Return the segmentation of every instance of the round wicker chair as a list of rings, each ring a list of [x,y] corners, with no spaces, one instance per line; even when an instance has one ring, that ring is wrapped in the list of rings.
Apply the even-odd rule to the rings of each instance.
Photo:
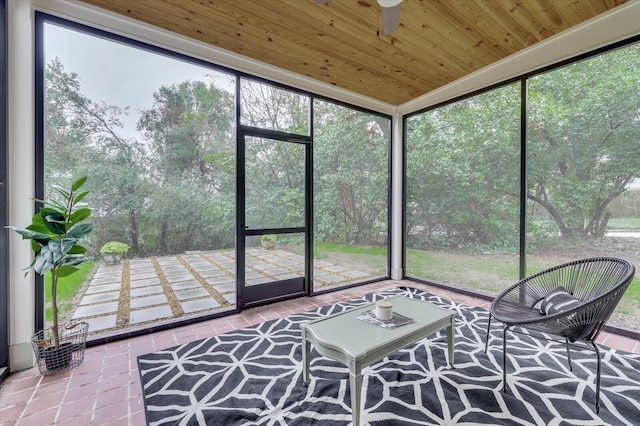
[[[503,323],[503,391],[507,393],[506,378],[507,331],[513,327],[520,327],[562,337],[566,340],[568,364],[571,370],[571,362],[569,342],[583,341],[596,352],[597,360],[595,409],[599,412],[600,398],[599,400],[601,362],[599,348],[594,342],[633,279],[635,272],[634,266],[624,259],[609,257],[597,257],[578,260],[553,267],[521,280],[499,294],[491,305],[485,347],[487,352],[492,317]],[[548,296],[552,293],[564,292],[570,308],[545,313],[541,306],[549,300]]]

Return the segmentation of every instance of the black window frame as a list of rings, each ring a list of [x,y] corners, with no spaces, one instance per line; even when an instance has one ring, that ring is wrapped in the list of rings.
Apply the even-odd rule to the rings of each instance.
[[[408,114],[403,115],[403,138],[402,142],[403,168],[402,223],[402,269],[406,272],[407,249],[406,244],[407,222],[407,211],[406,207],[407,197],[407,120],[414,116],[494,90],[520,81],[520,139],[521,156],[520,163],[520,232],[519,239],[520,243],[519,252],[519,279],[526,278],[526,252],[527,192],[527,100],[527,89],[529,79],[566,66],[640,42],[640,34],[576,55],[572,57],[502,81],[488,86],[418,110]],[[441,288],[451,290],[485,300],[493,300],[493,297],[470,290],[454,287],[446,284],[433,282],[423,278],[411,276],[405,274],[403,278]],[[630,330],[607,325],[605,330],[636,339],[640,339],[640,331]]]
[[[10,312],[8,268],[9,264],[8,255],[8,231],[4,229],[8,224],[8,202],[7,191],[8,183],[7,179],[8,157],[7,130],[7,51],[8,47],[7,38],[7,27],[6,0],[0,0],[0,130],[0,151],[4,160],[0,167],[0,214],[0,227],[3,231],[0,236],[0,271],[4,271],[0,275],[0,303],[2,307],[0,311],[0,381],[8,374],[9,358],[9,324]]]
[[[35,198],[44,198],[44,73],[46,65],[44,61],[44,24],[51,24],[143,50],[152,53],[183,61],[235,76],[237,86],[241,77],[307,96],[311,99],[310,131],[313,136],[313,104],[315,99],[330,102],[373,115],[386,118],[389,122],[389,129],[393,128],[393,115],[351,104],[322,95],[240,71],[144,42],[40,11],[35,11],[35,178]],[[155,325],[141,330],[130,330],[90,340],[86,344],[91,346],[146,334],[156,331],[186,325],[236,313],[238,309],[235,310]],[[387,254],[387,276],[375,280],[359,282],[338,288],[312,293],[320,294],[389,279],[391,268],[391,243],[393,230],[391,226],[392,206],[391,202],[392,180],[392,152],[391,133],[389,131],[388,148],[387,222],[388,233]],[[44,292],[44,282],[42,277],[36,276],[36,299],[35,306],[36,332],[42,330],[45,324],[44,307],[45,303]],[[240,93],[237,89],[235,94],[236,128],[240,126]],[[312,200],[313,192],[307,197]]]

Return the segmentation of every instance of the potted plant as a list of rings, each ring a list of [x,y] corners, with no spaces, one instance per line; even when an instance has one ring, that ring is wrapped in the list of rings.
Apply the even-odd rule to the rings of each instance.
[[[103,256],[105,263],[110,264],[115,264],[121,262],[124,257],[127,253],[129,249],[129,245],[120,242],[114,241],[110,241],[105,244],[101,247],[100,252]]]
[[[30,241],[35,255],[32,264],[25,269],[25,276],[31,268],[39,275],[51,274],[51,295],[53,326],[40,332],[33,336],[32,343],[41,373],[47,375],[67,370],[81,363],[83,359],[88,323],[69,324],[61,329],[59,323],[57,300],[57,292],[59,279],[77,272],[80,264],[89,259],[86,248],[81,245],[82,240],[90,234],[93,228],[93,224],[81,223],[91,215],[91,209],[80,201],[88,195],[88,191],[79,192],[86,181],[86,176],[73,182],[70,192],[58,186],[53,186],[63,200],[36,200],[43,205],[32,219],[32,223],[26,228],[8,227]]]
[[[274,234],[266,234],[261,237],[261,243],[264,248],[270,250],[268,249],[272,249],[276,246],[277,240],[277,236]]]

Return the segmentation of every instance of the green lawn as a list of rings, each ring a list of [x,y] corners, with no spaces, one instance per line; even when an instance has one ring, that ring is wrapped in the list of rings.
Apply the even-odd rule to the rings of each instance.
[[[387,247],[369,247],[352,245],[342,244],[314,242],[314,257],[321,259],[329,253],[343,253],[354,254],[377,255],[382,255],[386,256],[387,252]]]
[[[433,251],[407,250],[407,275],[474,291],[485,295],[494,296],[518,280],[519,268],[518,256],[512,255],[468,255]],[[611,319],[616,323],[624,327],[637,330],[640,323],[640,278],[636,276],[615,311]],[[534,273],[563,262],[564,260],[551,256],[547,257],[536,255],[527,259],[527,276]]]
[[[373,275],[378,275],[383,276],[387,274],[387,247],[382,247],[360,246],[354,245],[314,242],[314,259],[325,261],[343,266],[367,271]]]
[[[627,230],[631,231],[636,230],[640,230],[640,218],[611,218],[608,224],[608,228],[611,230]]]
[[[80,270],[73,274],[59,279],[58,284],[57,299],[58,303],[59,315],[63,314],[67,311],[73,308],[72,301],[94,266],[94,262],[87,262],[80,265]],[[45,287],[46,321],[52,321],[51,294],[51,277],[49,272],[45,276]]]

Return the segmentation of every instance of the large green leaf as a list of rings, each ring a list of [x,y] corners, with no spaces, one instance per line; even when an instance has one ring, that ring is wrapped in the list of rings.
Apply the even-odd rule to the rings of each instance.
[[[83,220],[87,219],[91,214],[91,209],[87,208],[82,208],[75,211],[75,212],[70,215],[69,220],[72,224],[74,224]]]
[[[44,221],[40,214],[37,214],[33,216],[31,225],[29,225],[26,229],[36,232],[44,234],[53,235],[45,225]]]
[[[7,227],[11,229],[17,233],[23,236],[23,239],[32,239],[40,241],[47,241],[53,238],[51,235],[38,232],[28,229],[19,228],[11,226]]]
[[[68,233],[67,236],[70,238],[78,239],[82,238],[86,236],[91,232],[93,228],[93,224],[79,224],[71,229]]]
[[[77,255],[86,253],[87,249],[84,247],[80,245],[75,245],[72,249],[67,252],[68,255]]]
[[[36,258],[33,267],[35,272],[41,275],[43,275],[51,270],[55,267],[57,262],[61,260],[63,255],[61,255],[59,251],[54,249],[50,243],[49,245],[42,247],[42,248],[39,254]]]
[[[60,277],[64,277],[72,274],[78,271],[80,269],[76,266],[67,264],[60,267],[55,270],[55,275],[60,278]]]
[[[47,207],[43,207],[39,212],[44,224],[50,232],[55,233],[53,234],[61,235],[65,233],[65,225],[66,219],[64,215],[58,211],[52,208]]]

